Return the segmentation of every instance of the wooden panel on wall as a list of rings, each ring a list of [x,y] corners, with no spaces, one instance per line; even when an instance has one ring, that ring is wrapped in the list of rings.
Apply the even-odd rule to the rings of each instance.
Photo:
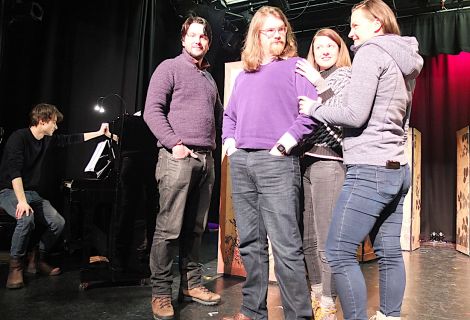
[[[420,234],[421,193],[421,134],[417,129],[411,128],[408,131],[407,146],[406,144],[405,153],[408,159],[411,171],[411,185],[408,193],[405,199],[403,211],[403,218],[401,234],[401,244],[402,250],[411,251],[419,248],[420,244],[419,240]]]
[[[218,273],[222,273],[230,275],[242,276],[246,275],[238,247],[239,241],[237,233],[235,217],[231,198],[232,194],[229,163],[229,159],[226,156],[226,149],[224,147],[222,153],[220,197],[219,226],[218,264],[217,269]],[[242,66],[241,62],[225,63],[224,105],[226,106],[230,96],[234,82],[237,76],[242,70]]]
[[[470,255],[470,248],[469,244],[470,238],[469,227],[470,211],[470,207],[469,203],[470,199],[470,177],[469,173],[470,169],[469,138],[469,126],[458,131],[457,132],[457,196],[456,203],[457,207],[456,230],[456,249],[461,252]]]

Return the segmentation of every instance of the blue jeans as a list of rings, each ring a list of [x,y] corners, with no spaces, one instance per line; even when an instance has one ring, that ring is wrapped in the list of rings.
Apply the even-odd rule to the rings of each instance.
[[[333,160],[327,160],[309,156],[305,156],[302,160],[302,165],[305,167],[303,175],[304,199],[303,224],[303,244],[305,259],[309,280],[311,285],[322,284],[322,296],[336,298],[337,295],[330,267],[326,258],[325,250],[329,227],[331,222],[333,210],[344,182],[345,176],[345,167],[341,161]]]
[[[369,233],[378,259],[379,274],[380,311],[387,316],[399,317],[405,288],[406,277],[400,242],[404,198],[410,186],[410,171],[408,165],[402,166],[398,169],[386,169],[385,167],[368,165],[348,165],[345,181],[334,211],[326,246],[328,260],[333,273],[345,320],[355,319],[367,319],[367,292],[364,279],[356,258],[356,252],[359,245]]]
[[[183,159],[175,159],[170,152],[165,149],[160,149],[156,170],[156,178],[158,185],[160,197],[160,210],[156,218],[156,226],[150,256],[150,263],[152,290],[154,296],[172,294],[172,267],[175,248],[179,246],[179,266],[181,278],[180,286],[185,289],[191,289],[201,285],[201,267],[199,263],[199,256],[202,236],[205,229],[215,176],[214,169],[214,161],[211,153],[202,153],[196,152],[198,158],[187,157]]]
[[[27,252],[29,239],[35,227],[35,221],[42,224],[46,227],[46,231],[41,236],[39,247],[40,251],[49,252],[52,248],[61,234],[64,227],[65,221],[63,217],[52,206],[49,201],[44,199],[35,191],[25,191],[26,200],[34,212],[28,216],[24,215],[18,220],[12,237],[11,244],[10,256],[14,258],[21,258],[25,256]],[[16,207],[18,202],[13,189],[4,189],[0,191],[0,205],[8,214],[16,219]]]
[[[310,319],[312,312],[304,265],[302,247],[302,241],[299,228],[299,200],[301,181],[299,162],[298,156],[271,156],[267,150],[249,151],[241,149],[230,155],[230,167],[232,183],[232,197],[240,243],[239,248],[247,275],[242,291],[243,297],[241,312],[252,319],[267,319],[268,315],[266,302],[269,277],[268,236],[271,242],[275,265],[275,273],[280,289],[285,319]]]

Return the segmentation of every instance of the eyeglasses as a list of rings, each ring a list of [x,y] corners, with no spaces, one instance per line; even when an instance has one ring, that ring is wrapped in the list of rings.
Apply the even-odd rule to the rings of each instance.
[[[259,31],[264,34],[267,38],[271,38],[275,36],[276,33],[279,33],[279,35],[286,35],[287,31],[287,27],[283,26],[285,27],[275,28],[270,28],[262,30]]]

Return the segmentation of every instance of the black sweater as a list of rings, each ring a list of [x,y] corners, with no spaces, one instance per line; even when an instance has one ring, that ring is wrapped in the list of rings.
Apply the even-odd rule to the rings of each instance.
[[[55,147],[63,147],[71,144],[84,142],[84,134],[61,135],[45,136],[40,140],[36,139],[29,128],[23,128],[12,133],[5,146],[2,159],[0,166],[0,190],[7,188],[12,189],[12,180],[16,178],[22,177],[24,190],[36,190],[40,184],[41,175],[43,170],[44,162],[48,150]]]

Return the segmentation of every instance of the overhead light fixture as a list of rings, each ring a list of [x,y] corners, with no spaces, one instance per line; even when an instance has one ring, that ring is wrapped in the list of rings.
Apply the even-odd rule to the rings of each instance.
[[[268,5],[280,8],[281,10],[285,12],[289,10],[290,10],[290,5],[287,0],[268,0]]]

